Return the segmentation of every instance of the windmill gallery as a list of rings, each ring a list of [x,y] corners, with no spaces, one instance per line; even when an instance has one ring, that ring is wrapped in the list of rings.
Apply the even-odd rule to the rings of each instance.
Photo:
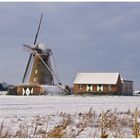
[[[34,41],[33,46],[23,44],[24,48],[28,49],[31,52],[29,58],[25,71],[22,82],[22,84],[9,88],[8,93],[10,95],[22,95],[26,96],[31,95],[37,95],[58,94],[65,94],[67,93],[69,88],[66,88],[60,81],[57,75],[55,62],[52,50],[45,45],[37,42],[38,35],[40,30],[41,22],[42,22],[43,14],[42,14],[40,19],[38,28],[35,37]],[[133,81],[127,80],[123,80],[118,72],[117,74],[111,73],[85,73],[83,79],[83,75],[79,75],[75,78],[74,85],[74,93],[77,94],[90,93],[95,94],[93,93],[106,94],[115,94],[124,95],[124,94],[128,95],[132,94],[133,90]],[[116,81],[112,83],[108,81]]]

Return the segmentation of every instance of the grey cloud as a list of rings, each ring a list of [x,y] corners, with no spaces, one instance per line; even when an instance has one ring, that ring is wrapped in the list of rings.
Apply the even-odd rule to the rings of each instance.
[[[140,70],[139,60],[140,42],[139,38],[140,30],[140,3],[71,3],[60,3],[0,3],[0,33],[1,51],[3,52],[0,56],[1,69],[0,74],[1,80],[13,83],[19,83],[21,80],[29,54],[22,50],[22,43],[32,44],[38,23],[40,13],[44,12],[44,17],[38,41],[46,43],[48,47],[53,49],[55,56],[60,79],[65,83],[72,84],[72,83],[77,72],[92,72],[96,71],[105,72],[115,72],[119,71],[125,78],[135,81],[135,87],[139,88],[140,79],[139,68]]]

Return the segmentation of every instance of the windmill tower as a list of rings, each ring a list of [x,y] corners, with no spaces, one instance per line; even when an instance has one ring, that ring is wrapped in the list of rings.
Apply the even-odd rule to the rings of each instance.
[[[56,67],[54,59],[52,50],[47,47],[46,45],[39,43],[37,43],[37,40],[40,29],[41,24],[43,16],[43,14],[42,14],[40,19],[39,24],[33,45],[33,47],[32,47],[29,45],[23,44],[23,46],[29,50],[31,52],[29,58],[25,71],[22,81],[22,84],[15,87],[14,86],[13,92],[11,89],[11,93],[15,93],[18,95],[36,95],[45,94],[51,92],[60,93],[64,93],[66,92],[65,88],[61,85],[60,84],[59,85],[60,81],[56,73]]]
[[[36,52],[33,57],[34,57],[34,60],[31,73],[30,77],[29,84],[35,84],[46,85],[44,84],[50,85],[54,85],[54,79],[53,72],[51,72],[52,70],[52,65],[51,58],[50,58],[52,54],[52,51],[50,49],[46,49],[46,52],[44,54],[40,51],[38,49],[39,53],[37,54]],[[42,44],[38,44],[38,48],[40,48],[41,45],[43,46],[43,44]],[[45,65],[44,65],[43,61],[44,62],[47,64]],[[49,66],[46,69],[46,65]]]

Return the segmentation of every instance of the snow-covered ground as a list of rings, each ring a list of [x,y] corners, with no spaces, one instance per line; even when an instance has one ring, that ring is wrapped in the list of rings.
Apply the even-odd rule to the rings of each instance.
[[[0,95],[0,137],[12,137],[17,138],[33,137],[31,138],[38,137],[44,138],[49,137],[70,137],[74,138],[79,137],[85,138],[102,137],[101,129],[102,131],[102,116],[100,113],[104,111],[105,112],[104,119],[104,130],[108,137],[117,137],[121,138],[134,137],[134,128],[137,129],[134,125],[134,119],[136,122],[134,115],[134,111],[137,106],[138,108],[138,114],[140,114],[140,96],[84,96],[25,96],[8,96]],[[138,115],[136,123],[140,123],[140,115]]]
[[[92,109],[96,111],[97,113],[102,111],[103,110],[107,110],[109,109],[114,110],[116,107],[118,111],[127,111],[128,109],[133,110],[137,107],[140,109],[140,96],[91,96],[93,97],[87,96],[86,97],[80,96],[0,96],[0,117],[6,117],[25,116],[32,117],[30,116],[40,115],[42,116],[50,114],[56,114],[62,112],[70,113],[83,112],[87,112],[92,106]]]

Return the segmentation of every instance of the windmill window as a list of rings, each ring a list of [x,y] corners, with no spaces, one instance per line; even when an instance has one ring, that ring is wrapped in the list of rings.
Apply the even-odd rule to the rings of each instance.
[[[38,70],[35,70],[35,74],[39,73],[38,72]]]
[[[37,82],[37,78],[34,78],[34,82]]]

